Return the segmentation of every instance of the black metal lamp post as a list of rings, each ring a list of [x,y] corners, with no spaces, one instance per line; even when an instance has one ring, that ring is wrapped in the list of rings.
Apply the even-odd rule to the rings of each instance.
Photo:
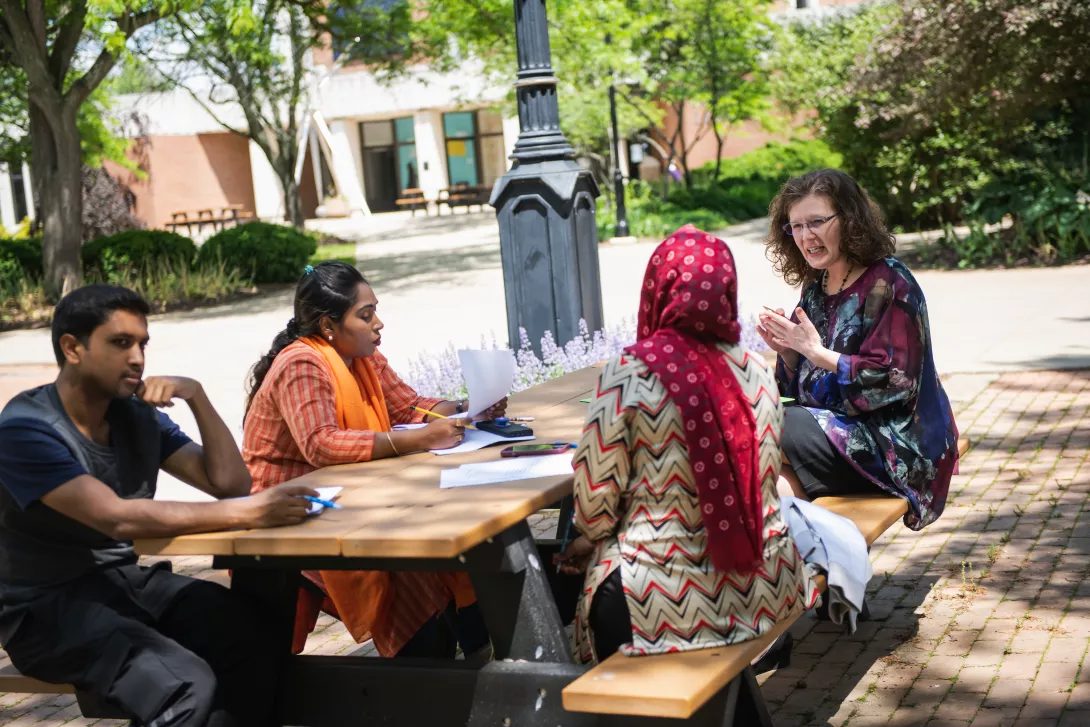
[[[601,194],[592,175],[575,161],[575,152],[560,130],[556,80],[552,69],[545,0],[514,0],[518,67],[516,87],[520,133],[512,154],[513,166],[495,185],[489,203],[497,210],[510,345],[518,348],[520,328],[525,329],[536,352],[540,353],[540,339],[548,330],[561,346],[578,335],[580,318],[594,331],[604,327],[599,266],[595,199]]]
[[[611,82],[608,92],[613,143],[614,181],[616,221],[615,226],[615,238],[627,238],[629,234],[629,227],[626,214],[625,202],[624,179],[621,169],[621,143],[618,131],[615,81],[611,76]],[[611,34],[606,34],[605,39],[606,44],[612,44]]]
[[[630,233],[626,215],[624,178],[621,169],[621,143],[618,133],[615,86],[611,83],[609,90],[610,109],[614,148],[614,179],[616,210],[616,216],[615,237],[628,237]]]

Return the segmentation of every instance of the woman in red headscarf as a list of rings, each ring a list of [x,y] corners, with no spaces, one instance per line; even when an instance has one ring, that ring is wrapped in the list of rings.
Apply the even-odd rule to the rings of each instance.
[[[638,341],[605,365],[575,459],[575,524],[583,535],[566,554],[565,568],[577,567],[581,558],[590,563],[577,612],[573,651],[582,662],[600,661],[619,649],[628,656],[717,647],[761,637],[783,619],[813,606],[818,594],[780,516],[776,484],[781,465],[780,437],[784,419],[774,376],[762,358],[739,345],[734,258],[724,242],[689,225],[677,231],[654,251],[645,275],[638,321]]]

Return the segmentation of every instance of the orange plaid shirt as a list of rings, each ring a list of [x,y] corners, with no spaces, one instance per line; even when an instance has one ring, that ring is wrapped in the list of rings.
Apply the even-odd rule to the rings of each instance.
[[[262,491],[325,466],[370,461],[376,432],[341,429],[337,424],[334,383],[322,356],[304,343],[292,343],[277,356],[252,403],[245,422],[242,455],[253,479],[252,492]],[[394,656],[430,618],[443,610],[455,595],[443,575],[433,573],[391,572],[392,599],[388,613],[370,634],[381,656]],[[430,409],[443,400],[422,397],[397,376],[381,353],[375,352],[371,362],[380,380],[391,424],[418,423],[426,416],[411,407]],[[298,607],[294,651],[301,652],[307,633],[313,629],[320,607],[335,614],[337,604],[327,597],[324,604],[302,591]],[[306,576],[325,591],[319,573],[306,572]]]
[[[292,343],[277,356],[253,402],[245,422],[242,455],[252,475],[254,493],[298,477],[325,466],[370,461],[376,433],[372,431],[344,430],[337,425],[334,383],[320,354],[303,343]],[[411,407],[430,409],[444,400],[421,397],[392,370],[384,356],[376,351],[371,361],[382,387],[391,424],[421,423],[425,416]]]

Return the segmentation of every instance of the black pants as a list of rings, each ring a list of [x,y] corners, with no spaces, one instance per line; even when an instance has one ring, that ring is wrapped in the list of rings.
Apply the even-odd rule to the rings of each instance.
[[[804,491],[811,500],[821,497],[837,495],[870,494],[881,494],[885,491],[857,471],[831,443],[815,417],[808,409],[800,406],[787,406],[785,410],[785,419],[781,445],[788,463],[797,476]]]
[[[452,600],[446,610],[430,619],[397,653],[397,657],[436,658],[453,658],[456,653],[456,646],[460,646],[463,653],[467,657],[485,646],[489,643],[489,636],[480,609],[476,603],[458,610]]]
[[[617,568],[598,588],[591,603],[589,622],[593,637],[595,650],[598,660],[603,661],[614,654],[623,645],[632,641],[631,616],[624,593],[620,568]]]
[[[274,699],[282,654],[274,653],[258,612],[234,593],[214,583],[159,572],[146,588],[134,587],[123,579],[87,577],[34,604],[5,647],[13,663],[23,674],[54,683],[69,683],[122,708],[146,727],[194,727],[232,725],[263,727],[274,724]]]

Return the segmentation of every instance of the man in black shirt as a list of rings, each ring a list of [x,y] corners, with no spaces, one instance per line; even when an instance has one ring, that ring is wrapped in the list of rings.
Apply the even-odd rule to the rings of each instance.
[[[116,286],[93,285],[71,292],[56,307],[52,329],[53,349],[61,369],[56,382],[18,395],[0,415],[0,641],[20,672],[47,682],[68,683],[121,707],[140,723],[154,727],[273,724],[272,700],[280,654],[272,654],[258,614],[234,593],[216,584],[172,574],[168,563],[139,567],[131,540],[228,529],[290,525],[305,519],[310,488],[288,484],[250,497],[250,477],[231,434],[196,381],[178,377],[143,378],[148,305],[137,293]],[[159,468],[217,498],[211,503],[166,502],[153,500]],[[172,407],[175,400],[186,401],[195,417],[204,446],[192,442],[158,407]]]

